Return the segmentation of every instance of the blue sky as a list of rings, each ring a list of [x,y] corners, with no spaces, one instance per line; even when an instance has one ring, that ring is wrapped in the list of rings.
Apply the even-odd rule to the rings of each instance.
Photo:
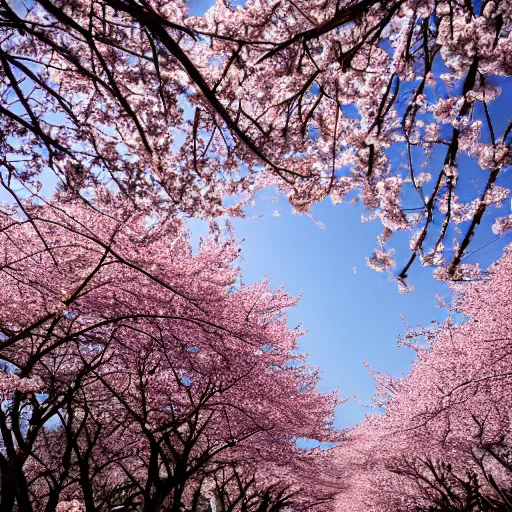
[[[347,427],[359,422],[369,410],[357,402],[370,405],[375,384],[362,361],[367,361],[375,370],[386,370],[396,376],[407,372],[414,357],[413,350],[396,346],[397,336],[405,331],[402,312],[410,325],[430,323],[432,319],[443,320],[447,312],[437,307],[436,293],[449,298],[448,287],[432,279],[430,270],[418,269],[411,278],[416,290],[412,294],[399,295],[395,281],[386,281],[382,275],[367,267],[365,259],[373,250],[380,227],[377,223],[361,224],[361,209],[348,204],[333,207],[328,200],[314,207],[315,217],[326,225],[322,230],[306,216],[291,215],[291,207],[281,197],[278,204],[272,204],[272,191],[260,192],[258,205],[247,214],[262,214],[259,218],[233,221],[236,239],[243,240],[241,265],[244,283],[251,283],[267,275],[273,288],[283,284],[287,291],[296,295],[303,294],[299,305],[289,311],[289,325],[294,326],[300,324],[308,331],[301,342],[301,350],[309,354],[310,363],[322,369],[321,391],[330,391],[338,387],[342,396],[351,397],[358,396],[358,401],[352,399],[338,408],[336,422],[337,427]],[[194,244],[205,229],[205,225],[198,221],[190,221]],[[272,214],[279,210],[278,218]]]

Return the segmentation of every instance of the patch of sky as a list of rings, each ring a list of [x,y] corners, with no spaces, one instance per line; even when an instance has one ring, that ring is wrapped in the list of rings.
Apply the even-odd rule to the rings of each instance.
[[[344,117],[354,119],[360,119],[361,117],[358,110],[357,106],[353,103],[349,104],[345,104],[341,105],[341,107]]]
[[[317,440],[313,439],[305,438],[297,438],[296,443],[297,447],[301,449],[308,450],[316,448],[319,448],[323,450],[327,450],[333,447],[337,443],[322,443]]]
[[[189,16],[202,16],[210,7],[214,5],[214,0],[188,0],[187,2],[189,9]]]
[[[450,322],[453,324],[458,325],[462,325],[469,321],[471,319],[466,316],[460,311],[453,311],[450,315]]]

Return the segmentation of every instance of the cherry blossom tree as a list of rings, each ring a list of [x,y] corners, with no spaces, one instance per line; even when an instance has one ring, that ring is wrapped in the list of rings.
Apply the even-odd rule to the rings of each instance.
[[[418,358],[410,375],[402,379],[394,379],[384,374],[373,373],[379,382],[378,405],[385,407],[385,414],[370,416],[350,433],[338,449],[338,462],[349,475],[349,490],[339,496],[338,509],[345,511],[377,510],[382,511],[501,511],[512,510],[511,364],[512,253],[510,249],[491,269],[489,280],[470,284],[459,290],[449,320],[438,328],[414,332],[406,343],[416,347]]]
[[[379,219],[385,229],[368,264],[380,272],[394,270],[403,290],[413,262],[435,267],[438,279],[473,279],[480,270],[463,263],[475,231],[486,214],[496,219],[492,230],[499,236],[511,228],[511,217],[496,210],[510,195],[504,174],[510,162],[510,125],[500,111],[500,96],[511,70],[511,4],[506,0],[432,2],[428,0],[292,1],[256,0],[242,3],[219,0],[201,17],[189,16],[186,2],[151,0],[0,0],[2,90],[0,109],[2,128],[2,175],[32,188],[52,172],[63,187],[77,191],[108,181],[141,206],[208,217],[223,213],[242,215],[241,207],[263,188],[277,185],[299,212],[328,197],[336,204],[344,200],[363,203],[367,219]],[[398,268],[387,240],[397,231],[409,231],[411,255],[400,254],[403,266]],[[223,197],[235,193],[240,202],[225,210]]]
[[[200,511],[211,502],[224,511],[325,510],[339,485],[329,451],[300,449],[296,442],[301,438],[330,442],[337,437],[331,426],[337,395],[321,395],[316,388],[318,374],[297,351],[301,330],[287,327],[285,310],[297,301],[282,289],[271,290],[266,282],[242,286],[235,261],[240,250],[230,236],[210,235],[194,255],[181,222],[166,216],[149,216],[119,196],[99,186],[92,204],[64,193],[49,203],[40,198],[26,199],[1,218],[0,379],[0,482],[2,510],[35,511],[73,510],[77,511],[138,510]]]

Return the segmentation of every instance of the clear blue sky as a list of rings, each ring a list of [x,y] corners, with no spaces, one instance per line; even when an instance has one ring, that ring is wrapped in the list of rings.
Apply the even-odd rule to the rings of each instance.
[[[433,280],[429,271],[414,276],[415,293],[407,295],[398,294],[396,282],[385,281],[382,275],[367,267],[365,259],[373,250],[380,227],[377,223],[361,224],[361,209],[348,204],[334,207],[326,200],[314,209],[315,217],[327,226],[322,230],[307,217],[291,215],[289,205],[283,204],[280,217],[267,216],[262,218],[234,223],[237,237],[246,237],[242,253],[242,269],[246,282],[253,281],[268,273],[272,285],[277,286],[283,283],[288,291],[294,294],[304,293],[299,306],[290,312],[289,318],[291,326],[300,323],[309,331],[301,343],[301,349],[310,354],[310,363],[321,368],[323,377],[320,389],[328,391],[338,387],[343,396],[352,397],[356,394],[360,402],[369,404],[375,385],[362,361],[367,361],[373,369],[387,370],[396,375],[406,372],[415,353],[396,344],[398,334],[406,330],[400,313],[404,313],[409,324],[428,323],[433,319],[443,319],[445,312],[436,307],[435,293],[447,295],[447,288]],[[337,410],[337,426],[344,427],[359,422],[368,411],[352,399]],[[354,275],[353,266],[358,270]]]
[[[369,404],[375,384],[362,362],[367,360],[375,370],[386,370],[397,376],[408,371],[415,352],[396,344],[398,334],[406,331],[400,313],[404,313],[409,324],[428,323],[434,319],[442,320],[446,313],[437,307],[436,293],[449,296],[447,287],[433,280],[430,270],[418,269],[412,280],[416,288],[412,294],[400,295],[395,282],[385,281],[382,276],[366,266],[365,257],[372,252],[379,229],[378,223],[361,224],[359,208],[348,204],[334,207],[327,200],[314,209],[315,216],[327,226],[322,230],[307,217],[292,215],[290,206],[282,198],[277,205],[270,202],[273,193],[260,193],[261,203],[254,209],[265,213],[261,218],[233,221],[237,240],[246,239],[242,246],[242,270],[244,283],[255,282],[267,275],[273,287],[283,284],[290,293],[303,295],[299,305],[289,311],[290,327],[300,323],[309,331],[302,340],[301,350],[309,354],[310,363],[322,369],[321,391],[330,391],[338,387],[342,396],[356,397],[365,404]],[[338,408],[336,423],[337,427],[347,427],[359,422],[369,410],[352,399]],[[205,225],[197,221],[191,221],[194,242],[205,230]],[[277,209],[280,213],[279,218],[272,215]],[[352,273],[355,265],[357,273]]]

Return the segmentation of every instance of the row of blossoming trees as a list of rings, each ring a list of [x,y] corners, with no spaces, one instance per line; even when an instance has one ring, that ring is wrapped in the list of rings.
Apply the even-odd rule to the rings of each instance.
[[[335,450],[301,450],[296,442],[303,438],[325,443],[341,441],[331,424],[338,397],[317,392],[317,374],[296,351],[301,332],[286,325],[286,310],[296,299],[263,283],[247,286],[240,284],[235,241],[215,230],[193,255],[182,223],[184,215],[212,219],[221,214],[239,216],[260,189],[277,186],[299,213],[322,199],[362,201],[370,219],[380,219],[384,229],[369,265],[382,272],[396,266],[387,242],[396,231],[409,231],[411,251],[396,276],[403,291],[411,288],[405,280],[414,262],[435,267],[437,278],[459,281],[480,277],[479,270],[462,261],[482,220],[500,237],[512,226],[511,217],[495,209],[509,197],[506,185],[512,127],[501,112],[512,67],[512,5],[507,1],[362,0],[358,1],[256,0],[239,5],[219,0],[203,17],[191,17],[182,0],[0,0],[0,287],[0,511],[191,511],[368,510],[504,510],[511,507],[508,405],[508,333],[498,311],[507,319],[507,258],[488,283],[468,289],[455,304],[471,321],[444,326],[431,347],[421,349],[411,378],[385,381],[387,415],[371,419],[346,435]]]
[[[30,208],[30,221],[2,221],[2,292],[0,314],[2,336],[0,485],[2,510],[95,510],[244,511],[312,510],[441,511],[512,510],[511,382],[512,378],[512,255],[510,251],[491,271],[489,280],[465,286],[457,297],[449,321],[435,329],[412,332],[406,345],[415,347],[419,356],[410,377],[399,381],[378,373],[380,406],[386,407],[386,414],[373,416],[346,434],[337,447],[328,451],[299,449],[295,443],[299,437],[331,442],[340,439],[329,428],[337,398],[316,392],[317,376],[295,352],[300,331],[287,328],[284,310],[297,302],[282,290],[271,291],[265,282],[249,286],[236,286],[237,270],[232,264],[239,251],[233,241],[208,239],[194,256],[177,221],[148,226],[148,218],[107,191],[99,189],[95,207],[60,196],[60,202]]]
[[[233,241],[206,240],[193,256],[187,238],[176,221],[147,226],[148,219],[106,191],[100,191],[94,209],[78,200],[61,201],[27,211],[30,221],[1,220],[2,292],[0,301],[1,343],[0,477],[2,510],[65,510],[75,505],[81,510],[197,511],[213,500],[219,510],[271,511],[284,509],[313,510],[331,497],[339,484],[329,469],[329,453],[300,451],[294,444],[298,438],[333,440],[329,427],[337,397],[322,395],[315,390],[317,375],[295,353],[300,330],[287,328],[284,310],[297,302],[282,290],[271,291],[265,282],[237,288],[238,269],[231,264],[239,252]]]
[[[504,257],[491,269],[489,281],[467,285],[459,292],[451,310],[450,320],[434,329],[411,332],[405,343],[417,350],[418,356],[411,373],[406,379],[396,380],[385,374],[374,374],[379,383],[378,404],[386,408],[386,414],[369,416],[364,422],[347,433],[347,437],[337,450],[337,462],[347,476],[347,488],[338,498],[338,510],[346,512],[357,511],[401,512],[410,511],[512,511],[512,253],[510,248]]]

